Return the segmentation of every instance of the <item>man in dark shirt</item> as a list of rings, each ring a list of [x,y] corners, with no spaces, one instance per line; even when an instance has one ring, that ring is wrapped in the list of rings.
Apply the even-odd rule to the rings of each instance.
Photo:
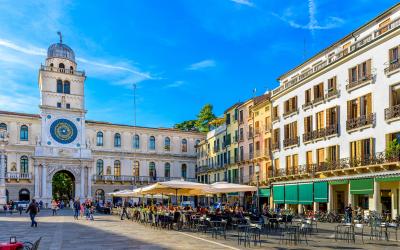
[[[74,218],[77,219],[78,219],[81,205],[80,206],[80,202],[78,198],[77,198],[73,204],[74,212]]]
[[[349,205],[345,207],[345,219],[346,223],[351,223],[352,221],[352,211],[353,211],[350,203]]]
[[[129,203],[126,201],[128,200],[125,200],[123,206],[123,210],[121,216],[121,220],[125,219],[122,217],[126,216],[128,220],[129,218],[129,216],[127,212],[127,207],[128,209]]]
[[[32,199],[32,201],[29,205],[26,211],[27,214],[29,212],[30,217],[31,221],[31,227],[37,227],[37,222],[35,221],[35,217],[39,211],[39,208],[35,200],[36,199]]]

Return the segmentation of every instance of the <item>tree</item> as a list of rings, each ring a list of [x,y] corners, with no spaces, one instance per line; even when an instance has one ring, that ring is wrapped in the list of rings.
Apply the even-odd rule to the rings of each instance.
[[[386,158],[393,159],[398,159],[400,155],[400,145],[396,138],[394,140],[389,143],[386,149],[385,156],[386,154]]]
[[[210,131],[210,126],[211,128],[210,122],[216,118],[216,117],[213,112],[213,106],[210,104],[205,104],[197,116],[196,126],[198,130],[202,132],[206,132]]]
[[[74,183],[72,179],[68,174],[63,172],[59,172],[54,175],[52,184],[53,194],[53,198],[55,199],[67,201],[74,198],[73,195],[73,187]]]
[[[196,120],[186,120],[188,121],[184,121],[180,123],[174,125],[174,128],[185,131],[198,131],[198,129],[196,127]]]

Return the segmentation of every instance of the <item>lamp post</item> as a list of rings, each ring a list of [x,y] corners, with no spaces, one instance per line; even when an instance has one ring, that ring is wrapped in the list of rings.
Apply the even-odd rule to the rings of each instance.
[[[260,168],[258,164],[256,165],[255,165],[256,181],[257,193],[256,197],[256,201],[257,215],[259,214],[259,174]]]

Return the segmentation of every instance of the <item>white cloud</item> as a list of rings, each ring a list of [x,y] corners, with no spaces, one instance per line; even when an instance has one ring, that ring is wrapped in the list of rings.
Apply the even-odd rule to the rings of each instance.
[[[165,86],[165,88],[176,88],[181,86],[185,84],[185,82],[183,81],[176,81],[172,83]]]
[[[253,3],[249,0],[231,0],[231,1],[241,5],[245,5],[250,7],[254,7],[255,6],[254,3]]]
[[[214,60],[208,59],[195,63],[192,64],[186,69],[191,70],[199,70],[207,68],[214,67],[216,66],[216,62]]]

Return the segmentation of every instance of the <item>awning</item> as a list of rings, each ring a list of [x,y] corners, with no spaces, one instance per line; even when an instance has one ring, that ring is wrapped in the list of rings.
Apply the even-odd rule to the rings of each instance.
[[[374,180],[375,179],[370,178],[368,179],[364,179],[350,180],[350,193],[353,194],[367,194],[365,195],[373,194]]]
[[[326,203],[328,202],[328,183],[326,182],[315,182],[314,185],[314,200],[315,202]]]
[[[270,188],[260,188],[259,191],[259,197],[270,197],[271,193],[271,192]]]
[[[298,204],[303,204],[308,205],[313,203],[313,183],[300,183],[302,184],[298,184]]]
[[[390,176],[386,177],[383,177],[375,178],[375,181],[378,182],[396,182],[400,181],[400,176]]]
[[[275,204],[284,204],[285,200],[285,190],[284,185],[275,186],[274,184],[273,189],[273,199]]]
[[[294,184],[290,185],[285,185],[285,204],[297,204],[299,203],[298,198],[298,186],[297,184]]]
[[[347,180],[337,180],[333,181],[329,181],[328,183],[331,185],[338,185],[347,184],[350,182]]]

